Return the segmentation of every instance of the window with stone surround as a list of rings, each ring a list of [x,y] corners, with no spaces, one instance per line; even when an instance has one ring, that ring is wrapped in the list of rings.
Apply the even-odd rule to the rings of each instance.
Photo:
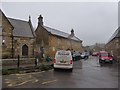
[[[22,56],[28,56],[28,46],[26,44],[22,46]]]

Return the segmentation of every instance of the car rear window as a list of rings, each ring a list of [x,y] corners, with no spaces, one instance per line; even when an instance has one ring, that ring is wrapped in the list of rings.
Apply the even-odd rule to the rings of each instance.
[[[57,53],[59,54],[57,55],[70,55],[70,52],[65,51],[67,52],[64,51],[61,51]]]

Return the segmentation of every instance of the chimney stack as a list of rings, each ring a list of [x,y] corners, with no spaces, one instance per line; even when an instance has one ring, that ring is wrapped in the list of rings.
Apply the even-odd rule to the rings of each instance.
[[[38,25],[43,25],[43,18],[41,14],[38,18]]]
[[[72,28],[71,33],[72,38],[74,35],[74,30]]]

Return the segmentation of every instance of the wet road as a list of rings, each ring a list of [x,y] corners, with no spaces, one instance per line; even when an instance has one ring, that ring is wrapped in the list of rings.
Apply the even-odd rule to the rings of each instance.
[[[71,72],[64,70],[60,70],[56,71],[52,70],[43,72],[30,73],[24,74],[6,75],[3,76],[3,88],[22,88],[118,88],[118,71],[117,64],[111,64],[107,63],[102,66],[100,66],[96,57],[91,57],[87,60],[84,60],[74,61],[74,67],[73,72]]]

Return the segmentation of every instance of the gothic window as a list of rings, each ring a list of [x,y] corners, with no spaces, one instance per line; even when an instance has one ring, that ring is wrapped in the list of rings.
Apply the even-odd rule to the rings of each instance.
[[[22,46],[22,56],[28,56],[28,46],[26,44]]]

